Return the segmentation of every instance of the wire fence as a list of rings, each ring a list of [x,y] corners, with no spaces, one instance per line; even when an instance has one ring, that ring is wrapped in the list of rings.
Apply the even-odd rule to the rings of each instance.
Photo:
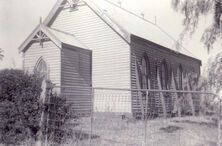
[[[51,145],[53,140],[67,138],[62,143],[62,145],[80,145],[105,146],[109,145],[122,146],[122,145],[145,146],[215,146],[213,145],[221,146],[221,101],[218,96],[210,92],[167,90],[141,89],[142,90],[132,89],[99,88],[77,87],[68,86],[64,87],[56,87],[52,90],[64,102],[58,102],[51,97],[48,101],[50,108],[47,109],[46,115],[48,123],[46,127],[48,133],[45,139],[45,145]],[[68,109],[64,112],[62,105],[67,105]],[[66,119],[64,115],[69,115],[70,117]],[[56,133],[59,128],[60,132]],[[53,130],[54,128],[54,132],[49,132]]]

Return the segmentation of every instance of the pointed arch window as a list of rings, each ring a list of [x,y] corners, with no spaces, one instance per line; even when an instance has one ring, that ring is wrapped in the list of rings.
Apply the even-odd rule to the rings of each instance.
[[[144,55],[142,58],[141,65],[141,74],[142,78],[141,81],[141,85],[142,89],[148,89],[149,87],[149,60],[147,56],[148,55]]]
[[[41,58],[37,61],[34,71],[34,72],[40,76],[41,77],[45,79],[46,79],[48,75],[48,71],[46,62]]]
[[[46,86],[46,81],[48,78],[48,70],[46,62],[44,61],[42,57],[37,61],[34,71],[34,73],[38,75],[42,78],[42,82],[41,89],[42,87],[42,92],[40,96],[43,100],[43,102],[45,98]]]
[[[160,72],[161,79],[161,83],[162,89],[166,90],[167,88],[168,90],[168,70],[167,65],[165,60],[164,60],[161,65],[161,74]]]

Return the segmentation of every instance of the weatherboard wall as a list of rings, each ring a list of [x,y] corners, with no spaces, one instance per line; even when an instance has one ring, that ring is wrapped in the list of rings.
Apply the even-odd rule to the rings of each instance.
[[[91,109],[92,103],[91,88],[91,56],[92,52],[91,51],[72,46],[66,46],[68,45],[62,47],[64,48],[61,51],[61,86],[62,84],[61,91],[62,95],[66,97],[67,101],[68,102],[72,103],[72,106],[75,112],[77,112],[81,114],[89,114]]]
[[[129,60],[129,45],[113,30],[96,14],[86,5],[77,7],[75,11],[70,11],[70,9],[62,9],[50,27],[75,35],[78,40],[82,43],[85,49],[89,49],[93,51],[92,65],[93,65],[92,71],[93,85],[95,87],[112,87],[129,88],[130,86],[129,71],[130,73]]]
[[[85,48],[86,49],[92,50],[92,87],[115,88],[130,88],[130,49],[129,44],[108,25],[87,5],[81,5],[76,8],[76,10],[70,11],[70,9],[61,9],[57,15],[55,16],[54,20],[49,27],[74,35]],[[95,109],[99,111],[107,111],[105,110],[114,111],[131,112],[131,107],[130,102],[131,98],[130,95],[123,99],[128,105],[123,108],[123,103],[115,105],[114,101],[119,101],[121,97],[107,95],[107,97],[100,98],[102,94],[99,93],[98,89],[95,98]],[[104,102],[111,103],[108,105],[104,104]]]
[[[73,46],[68,46],[70,47],[65,46],[61,51],[61,85],[64,86],[79,86],[90,87],[91,85],[91,56],[92,52],[88,50],[84,50]]]
[[[49,79],[55,84],[58,86],[62,85],[61,84],[61,62],[60,48],[58,48],[52,41],[44,41],[42,47],[39,42],[34,42],[30,44],[30,45],[24,53],[24,57],[23,64],[24,70],[29,72],[32,73],[33,73],[35,67],[38,60],[42,57],[42,59],[46,62],[48,71],[48,79]]]
[[[132,35],[131,38],[131,60],[132,58],[131,65],[131,83],[132,89],[137,89],[136,80],[137,82],[136,76],[135,63],[135,59],[140,67],[141,65],[142,57],[145,55],[149,56],[148,57],[150,69],[149,70],[149,76],[151,84],[151,89],[160,89],[158,88],[157,77],[157,67],[159,71],[161,71],[160,67],[163,60],[165,60],[167,65],[168,79],[168,90],[170,87],[172,76],[172,71],[176,80],[177,78],[177,72],[180,65],[182,65],[183,73],[184,75],[191,72],[195,73],[199,76],[200,75],[200,71],[201,61],[198,60],[194,58],[177,53],[157,44],[154,43],[146,40],[142,38]],[[159,93],[150,93],[149,100],[149,111],[152,115],[153,116],[161,115],[163,113],[162,108],[161,102],[160,101],[160,97]],[[132,110],[134,114],[141,113],[139,99],[138,95],[136,92],[132,92]],[[165,100],[168,114],[169,113],[171,113],[173,109],[172,100],[169,96],[165,96]]]

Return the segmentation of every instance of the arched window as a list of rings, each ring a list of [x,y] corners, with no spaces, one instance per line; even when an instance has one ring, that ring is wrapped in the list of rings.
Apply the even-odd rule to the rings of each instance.
[[[182,90],[183,86],[182,88],[183,84],[182,81],[183,83],[183,71],[181,63],[178,69],[178,89],[181,90]]]
[[[162,89],[168,89],[168,70],[167,65],[165,61],[166,60],[164,60],[161,65],[161,75],[160,73],[161,77],[161,83]]]
[[[48,75],[47,65],[45,61],[41,58],[37,61],[34,71],[34,72],[44,79],[46,79]]]
[[[141,73],[142,77],[141,84],[142,89],[148,89],[149,87],[149,61],[147,55],[144,55],[141,62]]]
[[[42,92],[40,96],[43,100],[43,102],[45,98],[46,86],[46,81],[48,78],[48,71],[46,62],[41,58],[37,61],[34,71],[34,72],[39,75],[42,79],[42,83],[41,88],[42,88]]]

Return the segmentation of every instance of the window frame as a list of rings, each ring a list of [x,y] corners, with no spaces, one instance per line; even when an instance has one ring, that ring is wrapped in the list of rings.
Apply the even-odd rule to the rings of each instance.
[[[40,76],[41,78],[48,79],[48,66],[46,62],[43,58],[44,57],[40,57],[37,62],[34,68],[34,73]],[[40,68],[41,66],[42,68],[43,69]]]

